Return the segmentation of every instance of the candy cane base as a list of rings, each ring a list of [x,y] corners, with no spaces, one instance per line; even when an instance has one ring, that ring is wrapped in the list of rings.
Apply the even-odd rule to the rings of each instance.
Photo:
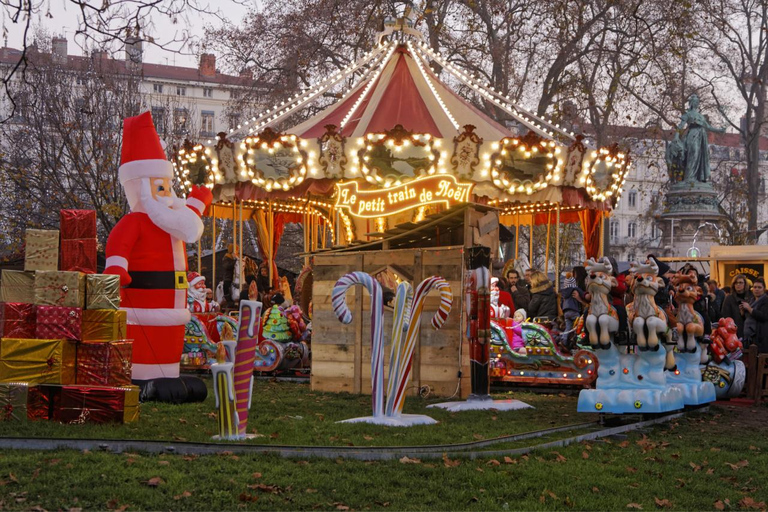
[[[485,397],[474,398],[470,396],[467,401],[459,402],[448,402],[429,405],[428,408],[439,408],[454,412],[474,410],[488,410],[493,409],[501,411],[512,411],[533,408],[533,406],[518,400],[513,399],[495,400],[489,399]]]
[[[399,427],[408,427],[418,425],[429,425],[439,423],[431,417],[425,415],[409,414],[402,414],[398,415],[377,417],[371,416],[344,420],[337,423],[366,423],[386,426]]]

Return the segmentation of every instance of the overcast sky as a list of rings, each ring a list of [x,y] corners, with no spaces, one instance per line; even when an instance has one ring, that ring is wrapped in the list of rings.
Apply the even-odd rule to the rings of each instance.
[[[44,10],[33,17],[33,25],[43,27],[52,35],[64,34],[68,41],[68,50],[70,54],[81,55],[82,51],[74,39],[74,33],[78,26],[77,17],[78,10],[66,0],[50,0],[50,11],[52,18],[47,17]],[[193,38],[202,38],[205,25],[220,25],[220,20],[212,15],[194,13],[173,24],[169,18],[160,15],[153,21],[155,26],[150,29],[151,34],[157,41],[168,41],[188,31]],[[197,56],[190,54],[194,51],[186,47],[182,54],[163,50],[153,45],[145,45],[144,58],[145,62],[193,67],[197,67]],[[238,2],[222,1],[211,1],[210,5],[223,11],[225,17],[236,24],[240,23],[253,0],[238,0]],[[15,25],[8,19],[7,12],[0,11],[6,18],[0,20],[0,24],[6,27],[8,31],[7,36],[2,40],[0,45],[18,48],[22,47],[23,29],[22,21]]]

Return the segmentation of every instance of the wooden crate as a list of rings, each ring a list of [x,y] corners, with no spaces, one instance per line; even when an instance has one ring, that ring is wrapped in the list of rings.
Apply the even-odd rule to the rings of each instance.
[[[414,354],[412,374],[407,394],[416,395],[422,386],[429,386],[433,394],[440,396],[451,396],[458,390],[458,396],[466,398],[470,392],[468,346],[463,334],[463,247],[439,247],[389,250],[370,252],[319,254],[314,257],[313,270],[313,325],[311,386],[312,390],[371,394],[370,300],[368,293],[363,287],[355,286],[348,292],[347,301],[353,316],[352,324],[345,325],[338,321],[332,310],[331,295],[333,287],[338,279],[351,271],[360,270],[373,274],[387,267],[393,268],[397,273],[411,277],[414,287],[426,277],[438,275],[449,281],[454,298],[452,310],[441,330],[435,331],[429,322],[439,306],[439,294],[433,290],[425,302],[421,331]],[[392,311],[384,310],[384,335],[385,383],[389,370],[389,356],[391,344]]]

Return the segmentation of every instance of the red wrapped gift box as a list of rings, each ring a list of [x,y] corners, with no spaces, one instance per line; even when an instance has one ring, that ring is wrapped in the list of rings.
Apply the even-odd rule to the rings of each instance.
[[[62,339],[79,340],[81,337],[81,328],[82,312],[81,308],[71,307],[45,306],[37,306],[37,317],[36,322],[35,337],[39,339]]]
[[[65,271],[76,271],[86,273],[96,273],[97,253],[97,241],[94,237],[89,239],[64,239],[61,241],[60,264],[60,270]]]
[[[94,239],[97,237],[96,230],[96,214],[95,210],[73,210],[60,210],[60,226],[61,240],[86,239]]]
[[[75,386],[44,386],[52,398],[53,413],[51,419],[64,423],[73,424],[96,423],[128,423],[138,420],[138,386],[119,387]]]
[[[77,363],[77,374],[76,381],[78,385],[126,386],[131,384],[132,370],[132,342],[124,341],[117,341],[108,343],[83,343],[78,346]]]
[[[0,304],[0,337],[5,338],[20,338],[29,339],[35,337],[36,319],[36,306],[32,304],[6,302]]]

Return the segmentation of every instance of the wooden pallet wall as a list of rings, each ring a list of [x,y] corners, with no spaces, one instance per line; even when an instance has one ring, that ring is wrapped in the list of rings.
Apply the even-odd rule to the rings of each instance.
[[[429,386],[433,395],[450,396],[456,392],[459,384],[458,371],[463,371],[457,396],[464,398],[470,393],[468,348],[463,333],[463,302],[462,298],[463,252],[462,247],[387,250],[346,254],[319,254],[314,257],[313,270],[313,321],[311,386],[312,390],[371,394],[370,298],[366,289],[359,286],[352,287],[346,297],[353,316],[352,324],[344,325],[334,315],[331,302],[332,289],[338,279],[350,271],[360,270],[373,274],[389,266],[413,276],[413,288],[426,277],[438,274],[448,281],[454,296],[453,308],[441,330],[435,331],[429,323],[439,304],[439,294],[434,291],[426,299],[418,344],[415,350],[409,395],[417,395],[421,386]],[[385,360],[385,380],[388,374],[392,323],[392,312],[385,310],[384,316]]]

